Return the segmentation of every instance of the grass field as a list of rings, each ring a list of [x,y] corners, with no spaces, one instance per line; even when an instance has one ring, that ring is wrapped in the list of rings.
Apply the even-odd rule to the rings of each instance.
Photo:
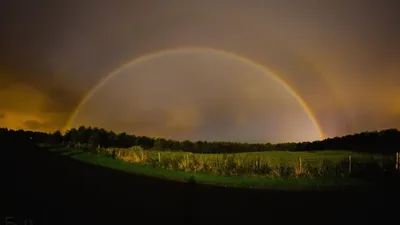
[[[360,153],[352,153],[344,151],[298,152],[286,152],[278,151],[231,154],[195,154],[184,152],[172,152],[144,150],[137,146],[127,149],[98,149],[91,152],[70,148],[58,148],[51,150],[61,154],[85,162],[128,172],[162,178],[187,182],[239,187],[278,189],[331,189],[357,187],[370,187],[372,183],[351,175],[364,174],[377,174],[391,164],[391,158],[386,156]],[[351,168],[349,168],[349,154],[351,154]],[[114,150],[116,155],[114,160],[111,156]]]
[[[178,171],[193,172],[203,172],[221,175],[232,176],[239,176],[277,178],[290,178],[307,177],[311,178],[320,177],[355,175],[358,173],[368,172],[369,174],[384,170],[387,167],[393,166],[391,157],[376,154],[358,153],[354,153],[346,151],[333,151],[299,152],[272,151],[264,152],[254,152],[234,154],[196,154],[184,152],[176,152],[154,151],[145,150],[135,145],[134,147],[126,149],[96,149],[98,154],[110,155],[115,150],[116,157],[126,162],[135,163],[140,163],[145,165]],[[348,156],[351,155],[351,160]]]

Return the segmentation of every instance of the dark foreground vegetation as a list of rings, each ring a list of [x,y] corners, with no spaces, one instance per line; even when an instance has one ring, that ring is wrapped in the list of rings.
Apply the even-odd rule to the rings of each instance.
[[[72,144],[71,142],[65,143],[65,136],[55,134],[51,135],[31,132],[2,130],[0,137],[1,145],[0,158],[1,172],[3,180],[0,198],[0,224],[6,221],[22,225],[30,219],[35,224],[162,224],[166,223],[183,224],[371,224],[392,224],[398,220],[397,212],[399,200],[397,171],[388,171],[382,179],[382,185],[374,189],[360,190],[300,191],[265,190],[253,190],[237,188],[229,188],[171,181],[142,176],[84,163],[52,152],[36,145],[45,142]]]

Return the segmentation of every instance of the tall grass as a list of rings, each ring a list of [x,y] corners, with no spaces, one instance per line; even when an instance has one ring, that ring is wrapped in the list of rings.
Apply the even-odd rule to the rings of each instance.
[[[366,156],[356,158],[351,161],[351,172],[348,159],[344,157],[340,159],[327,157],[323,158],[316,157],[312,159],[305,160],[301,157],[286,158],[285,160],[278,160],[263,156],[259,153],[249,154],[196,154],[184,152],[163,152],[152,150],[145,150],[137,145],[133,147],[124,149],[118,148],[98,148],[94,151],[98,154],[106,155],[111,157],[115,154],[115,158],[131,163],[137,163],[148,166],[162,168],[170,170],[203,173],[209,173],[227,176],[238,176],[274,178],[307,178],[330,177],[343,177],[354,176],[358,177],[371,176],[377,177],[385,171],[394,165],[390,158],[377,158]]]

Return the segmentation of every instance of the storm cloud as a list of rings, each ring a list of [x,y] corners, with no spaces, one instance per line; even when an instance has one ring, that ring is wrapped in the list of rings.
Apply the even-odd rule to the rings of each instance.
[[[2,37],[0,43],[0,111],[7,113],[6,124],[13,127],[25,127],[24,121],[34,120],[52,125],[46,126],[48,130],[62,129],[84,96],[103,78],[116,68],[133,59],[152,53],[179,47],[206,47],[232,52],[271,69],[290,85],[304,100],[314,113],[325,134],[329,137],[381,127],[400,127],[398,120],[400,100],[394,97],[400,94],[399,40],[400,32],[397,23],[400,19],[398,13],[399,1],[334,1],[330,2],[306,1],[265,1],[213,0],[131,1],[88,0],[83,2],[75,0],[39,0],[34,2],[28,1],[5,1],[0,10]],[[129,92],[143,106],[152,101],[161,103],[149,109],[131,108],[130,113],[137,119],[131,121],[115,116],[108,117],[108,123],[115,123],[114,129],[124,130],[130,127],[139,127],[146,133],[166,133],[165,127],[156,124],[167,124],[180,113],[180,126],[175,127],[177,137],[190,137],[225,138],[228,130],[233,132],[230,138],[261,138],[265,133],[265,123],[259,122],[267,111],[272,113],[275,108],[281,113],[286,106],[275,105],[265,109],[262,102],[274,102],[270,99],[246,98],[249,87],[265,83],[254,79],[257,75],[224,77],[232,74],[209,77],[206,72],[184,76],[184,65],[176,65],[179,75],[153,76],[147,81],[137,77],[132,81],[145,85]],[[174,86],[175,92],[165,88],[160,96],[173,99],[165,106],[150,93],[162,84]],[[247,109],[245,114],[252,118],[253,126],[238,128],[233,121],[244,121],[239,109]],[[186,79],[193,79],[191,86],[177,87],[173,83],[182,83]],[[184,98],[196,98],[194,106],[188,103],[183,109]],[[126,104],[126,100],[113,102],[115,109]],[[275,103],[288,102],[297,107],[292,99]],[[113,87],[114,91],[129,89]],[[260,93],[260,96],[278,96]],[[103,109],[103,114],[113,115]],[[262,129],[254,124],[264,124]],[[217,63],[214,68],[223,68]],[[205,92],[201,87],[210,87]],[[212,84],[219,87],[212,90]],[[157,123],[149,121],[146,115]],[[271,127],[270,138],[274,132]],[[221,84],[230,81],[229,85]]]

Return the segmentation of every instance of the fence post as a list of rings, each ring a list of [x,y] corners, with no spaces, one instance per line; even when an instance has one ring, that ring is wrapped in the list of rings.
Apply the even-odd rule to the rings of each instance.
[[[351,155],[350,153],[348,157],[349,159],[349,166],[348,164],[349,168],[349,173],[351,173],[352,167]]]
[[[159,151],[158,153],[158,158],[159,164],[161,161],[161,155]]]
[[[299,157],[299,168],[301,174],[302,172],[302,159],[303,158]]]
[[[396,152],[396,162],[395,167],[397,171],[399,168],[399,152]]]

